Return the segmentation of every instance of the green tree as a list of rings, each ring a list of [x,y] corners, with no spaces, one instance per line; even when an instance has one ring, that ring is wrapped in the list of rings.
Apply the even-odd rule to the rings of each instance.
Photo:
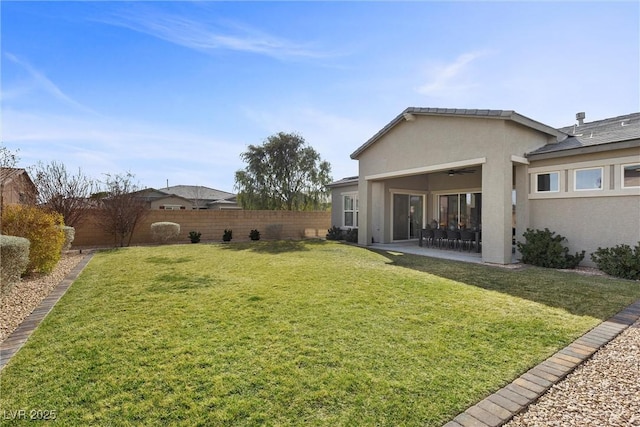
[[[235,175],[235,187],[238,192],[238,200],[241,206],[246,209],[287,210],[319,210],[328,202],[328,191],[327,186],[331,181],[329,162],[322,160],[317,152],[307,144],[303,137],[297,134],[281,132],[271,136],[260,146],[250,145],[247,151],[240,156],[247,165],[245,169],[237,171]]]

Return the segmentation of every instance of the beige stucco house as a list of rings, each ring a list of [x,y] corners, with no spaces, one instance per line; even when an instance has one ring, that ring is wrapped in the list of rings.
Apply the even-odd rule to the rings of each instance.
[[[2,167],[0,170],[0,212],[2,207],[7,205],[24,204],[36,205],[38,192],[36,187],[25,169],[19,168],[12,168]]]
[[[177,185],[160,189],[149,188],[141,191],[140,195],[146,199],[149,204],[150,209],[171,210],[197,210],[208,209],[219,210],[240,209],[237,200],[237,196],[231,193],[203,186],[181,185]]]
[[[428,225],[446,228],[464,228],[482,231],[482,261],[503,264],[512,263],[513,235],[520,241],[527,228],[542,229],[547,228],[568,238],[566,244],[572,252],[586,250],[585,264],[590,263],[589,254],[599,247],[609,247],[624,243],[634,245],[640,241],[640,113],[586,123],[581,112],[575,125],[557,129],[511,111],[423,108],[412,108],[405,110],[352,153],[351,157],[359,162],[359,175],[332,183],[332,224],[343,228],[358,227],[360,245],[418,239],[421,229]]]

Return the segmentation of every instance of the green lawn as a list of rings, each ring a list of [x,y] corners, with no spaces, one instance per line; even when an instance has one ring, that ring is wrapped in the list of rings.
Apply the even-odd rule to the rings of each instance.
[[[223,245],[188,245],[126,248],[96,254],[85,270],[28,342],[0,374],[0,413],[21,410],[54,410],[60,425],[203,425],[439,426],[640,297],[640,283],[532,268],[512,270],[382,252],[331,242],[253,242]]]

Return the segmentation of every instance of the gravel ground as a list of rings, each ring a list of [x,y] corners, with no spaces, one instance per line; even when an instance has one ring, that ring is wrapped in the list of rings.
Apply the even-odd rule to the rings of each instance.
[[[525,412],[515,417],[505,425],[509,427],[560,426],[592,427],[614,426],[635,427],[640,425],[640,320],[601,349],[590,359],[553,387]]]
[[[77,253],[79,251],[69,251],[64,253],[52,273],[23,279],[18,283],[14,285],[8,295],[1,297],[0,304],[0,342],[4,341],[20,324],[40,303],[66,276],[80,261],[85,255]]]

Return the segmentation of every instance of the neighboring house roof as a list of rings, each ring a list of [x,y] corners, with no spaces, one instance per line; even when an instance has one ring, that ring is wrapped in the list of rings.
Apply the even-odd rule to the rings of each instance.
[[[148,201],[152,201],[159,202],[165,200],[170,201],[174,201],[174,203],[178,200],[184,201],[186,203],[190,204],[194,203],[190,200],[186,198],[171,194],[164,194],[163,196],[157,197],[148,198],[147,197]]]
[[[359,177],[357,176],[354,176],[350,177],[346,177],[328,184],[327,187],[331,188],[351,185],[358,184],[358,181]]]
[[[215,200],[213,201],[207,202],[206,204],[210,206],[211,205],[234,205],[238,204],[234,201],[230,200]]]
[[[236,195],[234,194],[202,186],[179,185],[160,189],[148,188],[138,192],[139,196],[149,202],[163,200],[161,199],[176,198],[181,199],[190,204],[200,207],[218,205],[230,205],[237,206]]]
[[[0,180],[3,186],[10,186],[13,181],[21,177],[26,181],[26,185],[30,188],[22,190],[27,190],[34,198],[38,196],[38,192],[37,188],[30,177],[27,171],[23,168],[18,168],[0,167]]]
[[[527,157],[536,159],[576,154],[576,151],[588,152],[605,150],[613,148],[622,148],[640,145],[640,112],[591,122],[563,127],[558,130],[570,136],[557,144],[548,144],[527,154]]]
[[[416,115],[442,116],[499,119],[512,121],[555,137],[559,140],[566,138],[564,133],[554,128],[519,114],[511,110],[470,109],[425,108],[409,107],[401,113],[355,151],[351,154],[351,158],[355,159],[384,135],[401,122],[413,120]]]
[[[0,167],[0,178],[3,183],[7,183],[18,177],[22,175],[27,179],[29,183],[35,187],[32,181],[27,172],[24,168],[18,168]]]
[[[166,193],[176,195],[191,200],[195,199],[205,201],[206,203],[214,201],[227,200],[235,198],[235,194],[203,186],[179,185],[168,187],[158,190]]]
[[[147,188],[137,192],[135,193],[138,194],[138,197],[143,198],[147,201],[157,200],[163,198],[170,196],[170,194],[157,190],[153,188]]]

